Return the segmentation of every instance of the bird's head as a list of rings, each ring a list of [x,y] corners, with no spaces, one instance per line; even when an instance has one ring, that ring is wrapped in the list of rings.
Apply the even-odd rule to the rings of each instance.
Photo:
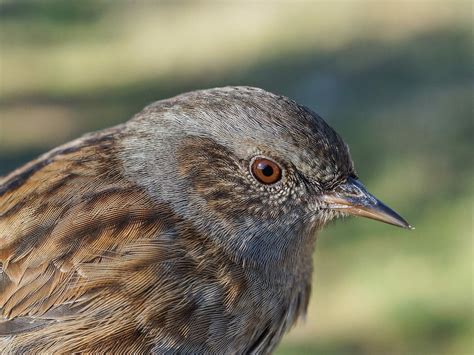
[[[227,249],[248,260],[267,262],[296,258],[304,248],[312,250],[315,232],[332,219],[346,215],[355,215],[367,217],[402,227],[411,228],[404,219],[368,192],[357,177],[347,146],[336,132],[317,114],[287,98],[275,95],[260,89],[247,87],[227,87],[189,93],[150,105],[128,124],[128,130],[136,133],[123,139],[123,161],[129,176],[145,187],[156,200],[168,202],[177,214],[193,223],[194,227],[208,234]]]

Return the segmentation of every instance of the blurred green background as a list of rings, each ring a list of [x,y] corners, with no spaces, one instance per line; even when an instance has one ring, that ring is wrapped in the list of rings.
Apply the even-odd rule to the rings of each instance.
[[[320,235],[315,256],[315,280],[307,320],[298,324],[284,339],[276,354],[473,354],[473,246],[472,233],[473,201],[473,34],[472,1],[291,1],[229,2],[49,1],[0,1],[0,176],[51,148],[86,132],[122,122],[152,101],[193,89],[227,85],[252,85],[289,96],[319,112],[341,134],[351,148],[359,174],[371,191],[407,218],[417,229],[410,232],[367,220],[352,219],[332,224]]]

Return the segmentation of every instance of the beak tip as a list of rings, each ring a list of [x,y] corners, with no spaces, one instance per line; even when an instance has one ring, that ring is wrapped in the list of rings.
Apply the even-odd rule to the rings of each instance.
[[[415,228],[411,225],[409,224],[405,221],[397,220],[393,221],[392,219],[391,221],[379,219],[378,220],[388,224],[390,224],[394,226],[399,227],[403,229],[410,230],[414,230]]]
[[[392,210],[389,211],[393,213],[393,214],[390,215],[390,220],[385,220],[383,219],[380,221],[385,222],[402,228],[405,229],[412,230],[416,229],[403,218],[395,212]]]
[[[392,213],[391,217],[395,217],[394,220],[391,220],[396,223],[393,223],[393,224],[400,227],[404,229],[410,230],[414,230],[416,228],[409,223],[402,217],[399,215],[394,211],[389,209],[393,214]]]

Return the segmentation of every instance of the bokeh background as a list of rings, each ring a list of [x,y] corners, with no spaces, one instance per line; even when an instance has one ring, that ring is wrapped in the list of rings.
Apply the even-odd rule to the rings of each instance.
[[[0,176],[51,148],[86,132],[123,122],[149,102],[194,89],[237,84],[257,86],[291,97],[320,113],[349,143],[359,174],[371,191],[405,216],[417,229],[410,232],[367,220],[351,219],[331,225],[320,236],[315,254],[315,281],[307,320],[293,329],[284,339],[276,354],[473,354],[473,143],[473,16],[472,1],[280,1],[276,2],[198,1],[26,1],[0,1]]]

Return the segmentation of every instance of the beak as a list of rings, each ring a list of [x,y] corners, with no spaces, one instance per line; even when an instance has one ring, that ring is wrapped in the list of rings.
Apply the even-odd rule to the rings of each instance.
[[[349,177],[345,183],[339,186],[332,192],[328,193],[323,196],[323,200],[328,204],[329,209],[339,210],[352,215],[365,217],[408,229],[414,229],[406,220],[393,210],[384,204],[367,191],[365,187],[359,180]]]

